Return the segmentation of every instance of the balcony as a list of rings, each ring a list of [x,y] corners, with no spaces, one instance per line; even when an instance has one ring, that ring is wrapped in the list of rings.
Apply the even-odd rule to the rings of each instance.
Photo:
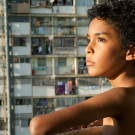
[[[49,113],[54,111],[54,103],[53,99],[34,99],[33,102],[33,115],[36,116]]]
[[[32,49],[32,55],[52,55],[52,42],[47,38],[35,38],[35,37],[31,39],[32,41],[31,45]]]
[[[42,17],[32,17],[31,22],[31,35],[51,35],[52,33],[52,27],[53,25],[52,20],[49,16],[48,18]]]
[[[55,89],[56,91],[56,95],[76,95],[77,94],[76,87],[75,78],[57,78],[55,81],[56,84]]]
[[[37,0],[31,0],[31,7],[35,7],[46,8],[52,8],[52,4],[48,1],[44,0],[39,0],[41,1]]]

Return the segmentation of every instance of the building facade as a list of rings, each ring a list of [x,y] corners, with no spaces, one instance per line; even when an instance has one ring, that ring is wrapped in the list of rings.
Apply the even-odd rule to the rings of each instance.
[[[88,74],[88,70],[86,64],[86,58],[85,49],[88,43],[87,36],[88,28],[90,21],[87,17],[86,11],[89,6],[89,8],[94,4],[94,0],[10,0],[8,4],[9,24],[9,34],[11,53],[10,52],[11,59],[10,59],[12,70],[11,74],[12,84],[12,121],[13,135],[30,135],[29,128],[29,124],[31,119],[35,116],[48,113],[59,110],[66,107],[76,104],[96,95],[106,91],[112,88],[112,87],[106,78],[100,77],[90,77]],[[0,68],[1,83],[0,84],[0,95],[2,95],[0,101],[1,112],[0,116],[3,120],[6,114],[4,108],[4,99],[6,99],[6,93],[3,97],[4,82],[3,75],[3,65]],[[1,39],[0,54],[2,57],[2,34]],[[6,134],[5,130],[1,130],[0,135]],[[1,65],[3,64],[3,60],[1,56]],[[1,27],[1,34],[2,32],[2,24]]]

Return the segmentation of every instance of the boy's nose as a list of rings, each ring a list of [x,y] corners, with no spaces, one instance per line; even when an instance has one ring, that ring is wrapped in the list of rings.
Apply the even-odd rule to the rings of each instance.
[[[89,43],[85,50],[86,54],[93,53],[93,49],[91,47]]]

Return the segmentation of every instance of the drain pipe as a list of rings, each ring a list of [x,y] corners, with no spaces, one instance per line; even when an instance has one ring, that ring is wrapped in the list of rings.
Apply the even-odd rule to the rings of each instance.
[[[8,0],[4,0],[4,16],[5,32],[5,43],[6,59],[6,70],[7,74],[6,72],[7,89],[7,104],[8,116],[7,114],[8,118],[8,135],[12,135],[12,120],[11,105],[12,104],[11,97],[11,76],[10,61],[10,54],[9,39],[9,23],[8,19],[9,21],[8,16]]]

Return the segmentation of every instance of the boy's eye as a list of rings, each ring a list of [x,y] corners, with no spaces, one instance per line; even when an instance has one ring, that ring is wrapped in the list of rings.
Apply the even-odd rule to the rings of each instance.
[[[100,42],[104,42],[106,40],[102,38],[98,38],[99,43]]]

